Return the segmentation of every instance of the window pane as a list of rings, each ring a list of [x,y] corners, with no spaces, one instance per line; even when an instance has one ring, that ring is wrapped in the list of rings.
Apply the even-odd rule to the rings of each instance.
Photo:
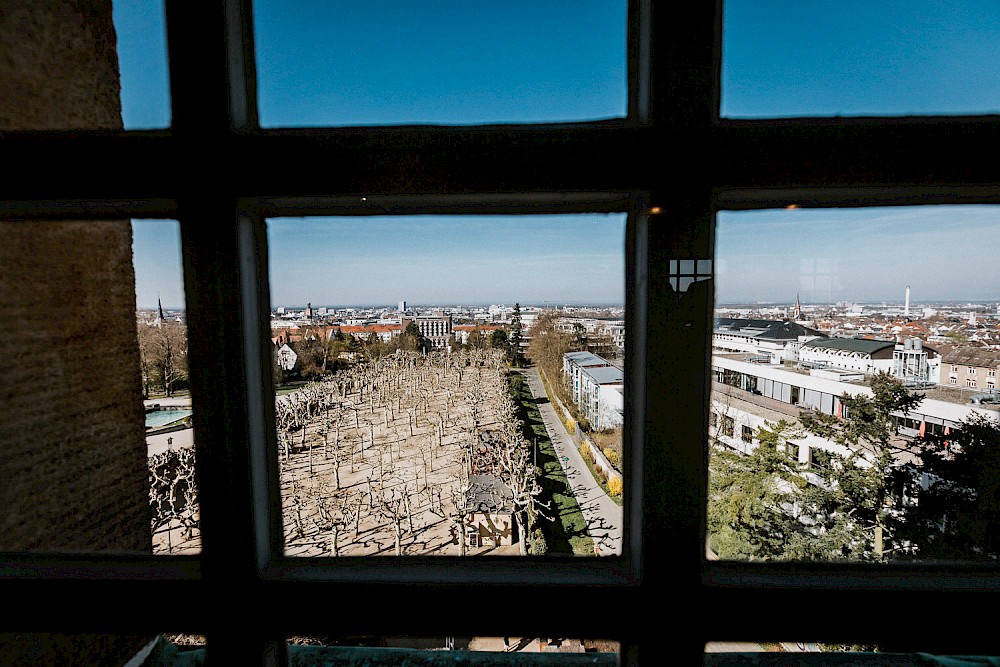
[[[748,0],[725,0],[724,13],[721,116],[736,118],[799,116],[836,116],[993,113],[1000,111],[1000,54],[995,47],[1000,35],[1000,6],[987,0],[970,0],[958,3],[941,3],[930,0],[870,2],[855,0],[832,3],[777,2],[761,3]]]
[[[149,473],[149,494],[153,551],[159,554],[197,553],[200,549],[199,509],[194,465],[195,459],[192,403],[188,387],[187,334],[178,222],[171,220],[135,220],[133,224],[133,250],[136,280],[136,316],[145,422],[145,436]]]
[[[167,128],[170,124],[170,103],[164,4],[162,0],[116,0],[113,5],[114,23],[118,41],[118,55],[121,83],[121,111],[124,128],[128,130]]]
[[[1000,471],[995,454],[1000,443],[1000,406],[995,389],[978,381],[1000,365],[1000,316],[995,289],[1000,280],[1000,266],[997,262],[1000,209],[985,206],[723,212],[718,215],[716,321],[713,335],[709,547],[723,559],[976,560],[994,562],[1000,553],[995,487]],[[973,272],[951,271],[933,261],[942,249],[959,247]]]
[[[521,217],[463,216],[442,217],[273,219],[268,222],[276,405],[286,553],[305,556],[398,554],[620,554],[621,537],[623,369],[624,215],[566,215]]]
[[[468,124],[478,123],[575,121],[626,116],[626,2],[575,2],[570,10],[556,3],[493,4],[417,3],[307,3],[294,6],[272,0],[257,0],[254,4],[261,121],[263,126],[326,126],[427,123]]]

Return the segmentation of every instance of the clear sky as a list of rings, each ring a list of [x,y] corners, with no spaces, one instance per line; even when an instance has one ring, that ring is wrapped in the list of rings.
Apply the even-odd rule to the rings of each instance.
[[[276,305],[304,305],[309,300],[315,305],[396,305],[401,299],[413,304],[461,304],[520,303],[561,305],[567,303],[624,304],[624,214],[614,215],[482,216],[435,216],[340,218],[287,218],[268,221],[272,303]]]
[[[387,1],[372,3],[260,0],[254,3],[261,117],[264,126],[294,126],[432,123],[538,122],[619,117],[625,113],[625,0],[525,1],[474,3]],[[995,0],[837,0],[727,0],[724,15],[722,114],[730,117],[1000,112],[1000,3]],[[409,302],[605,302],[623,294],[623,222],[609,216],[545,216],[531,219],[460,220],[435,218],[329,220],[289,219],[269,224],[273,303],[324,305]],[[911,284],[912,299],[1000,299],[1000,214],[983,207],[927,207],[910,209],[751,212],[722,215],[717,238],[718,300],[813,300],[891,300]],[[118,0],[114,3],[122,77],[123,118],[128,129],[166,127],[170,121],[161,1]],[[138,305],[183,306],[177,224],[145,221],[134,225]],[[833,219],[851,221],[858,234],[826,230]],[[514,235],[530,235],[536,245],[514,253]]]
[[[1000,207],[976,206],[927,206],[866,209],[806,209],[724,212],[718,215],[716,253],[717,302],[722,303],[752,303],[760,300],[790,303],[799,295],[803,303],[828,303],[840,301],[903,301],[907,284],[911,287],[911,303],[950,300],[1000,300]]]

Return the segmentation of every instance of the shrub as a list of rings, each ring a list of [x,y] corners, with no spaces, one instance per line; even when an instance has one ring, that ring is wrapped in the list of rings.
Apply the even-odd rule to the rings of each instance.
[[[580,444],[579,450],[581,454],[585,460],[593,462],[593,457],[591,453],[590,448],[586,443]]]
[[[564,422],[567,430],[570,434],[574,433],[576,429],[576,423],[573,419],[568,419]]]
[[[610,493],[614,496],[621,496],[623,492],[623,485],[622,478],[618,477],[612,477],[608,482],[609,489]]]
[[[613,466],[618,467],[619,465],[619,457],[617,452],[609,447],[605,447],[603,450],[604,455]]]
[[[541,528],[536,527],[528,539],[528,553],[531,555],[545,555],[547,552],[547,544]]]

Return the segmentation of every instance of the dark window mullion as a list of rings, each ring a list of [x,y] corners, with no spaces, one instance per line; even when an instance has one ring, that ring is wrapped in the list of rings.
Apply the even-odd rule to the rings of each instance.
[[[234,186],[240,181],[240,162],[235,160],[234,125],[248,123],[250,102],[232,93],[246,87],[248,57],[242,52],[243,35],[234,36],[244,24],[235,18],[241,5],[230,0],[201,3],[167,0],[166,8],[172,111],[171,128],[177,150],[177,201],[184,257],[192,400],[197,418],[196,460],[202,535],[203,590],[208,594],[197,603],[208,608],[209,623],[203,628],[213,659],[223,663],[259,662],[263,648],[254,640],[266,633],[255,611],[258,563],[250,449],[262,430],[247,397],[254,380],[248,376],[247,352],[259,344],[258,336],[249,336],[246,328],[248,301],[244,259],[245,249]],[[232,604],[234,592],[244,602]]]

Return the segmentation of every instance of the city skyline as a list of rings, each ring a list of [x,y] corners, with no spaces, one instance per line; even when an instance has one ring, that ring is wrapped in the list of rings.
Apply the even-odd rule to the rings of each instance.
[[[501,9],[454,8],[439,4],[388,3],[375,9],[310,2],[290,7],[262,0],[254,4],[261,114],[264,126],[428,122],[434,123],[531,122],[619,117],[625,113],[625,3],[583,3],[573,13],[548,5],[506,5]],[[980,0],[957,7],[924,0],[865,3],[854,0],[834,5],[726,0],[724,15],[721,115],[737,117],[983,112],[999,109],[1000,6]],[[366,243],[365,234],[387,224],[358,217],[318,244],[309,241],[316,219],[305,218],[269,223],[283,227],[271,246],[272,303],[394,303],[403,297],[412,302],[616,302],[624,298],[624,236],[584,216],[544,216],[530,228],[531,236],[498,238],[466,218],[468,228],[436,236],[443,248],[428,248],[409,218],[401,218],[396,240],[387,232],[383,243]],[[791,301],[892,301],[910,284],[915,301],[996,300],[998,213],[985,206],[721,212],[715,261],[718,302]],[[169,126],[169,94],[161,1],[123,0],[114,4],[122,77],[123,120],[127,129]],[[177,224],[143,220],[135,225],[136,304],[151,308],[159,296],[167,308],[183,306]],[[345,274],[359,277],[351,289],[324,292],[321,284],[342,280]],[[510,279],[506,289],[477,275],[489,267]],[[321,257],[325,255],[349,270],[326,277]],[[410,240],[421,254],[407,256],[392,243]],[[441,266],[452,261],[466,270],[442,277]],[[411,262],[404,280],[389,262]],[[591,280],[587,270],[595,261],[605,267]],[[521,239],[539,247],[513,252]],[[495,247],[492,257],[482,255],[483,245]],[[366,273],[366,266],[383,266],[379,273]],[[511,253],[505,265],[498,254]],[[381,281],[383,292],[370,291]]]

